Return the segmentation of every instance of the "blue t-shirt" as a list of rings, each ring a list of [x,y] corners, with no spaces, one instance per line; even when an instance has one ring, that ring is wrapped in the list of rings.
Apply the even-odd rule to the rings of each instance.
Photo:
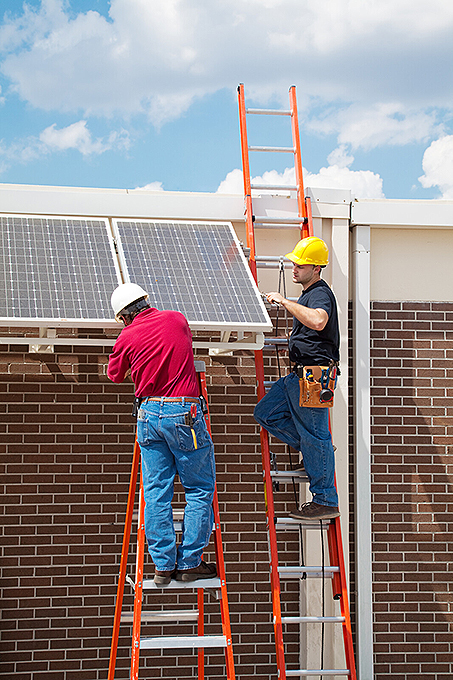
[[[325,328],[321,331],[312,330],[304,325],[294,317],[292,330],[289,341],[289,357],[292,362],[302,365],[326,365],[332,360],[339,361],[339,344],[340,340],[336,299],[330,287],[324,280],[321,279],[303,291],[297,302],[304,306],[315,309],[319,308],[326,311],[329,318]]]

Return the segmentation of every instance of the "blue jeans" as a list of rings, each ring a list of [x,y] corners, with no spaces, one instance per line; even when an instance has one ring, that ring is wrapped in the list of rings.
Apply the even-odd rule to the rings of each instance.
[[[271,434],[295,449],[302,451],[304,467],[310,481],[309,488],[315,502],[321,505],[338,507],[338,498],[334,481],[334,474],[335,464],[333,447],[328,425],[328,408],[299,407],[299,377],[293,372],[275,382],[270,391],[255,406],[254,416],[258,423]]]
[[[145,503],[145,532],[150,553],[156,568],[160,570],[186,569],[196,567],[200,564],[203,550],[208,544],[213,526],[213,511],[212,504],[215,486],[215,469],[213,445],[199,403],[193,425],[198,447],[196,449],[191,429],[185,422],[185,414],[190,411],[191,403],[155,401],[142,404],[137,420],[137,437],[141,450],[142,472]],[[181,541],[177,549],[171,502],[174,491],[174,480],[177,472],[184,488],[186,503]]]

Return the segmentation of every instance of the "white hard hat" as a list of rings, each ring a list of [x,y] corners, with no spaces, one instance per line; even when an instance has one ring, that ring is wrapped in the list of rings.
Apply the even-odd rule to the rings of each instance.
[[[148,298],[147,292],[140,286],[134,283],[125,283],[118,286],[113,292],[111,298],[111,304],[115,315],[115,319],[119,321],[118,316],[121,311],[137,300],[144,297]]]

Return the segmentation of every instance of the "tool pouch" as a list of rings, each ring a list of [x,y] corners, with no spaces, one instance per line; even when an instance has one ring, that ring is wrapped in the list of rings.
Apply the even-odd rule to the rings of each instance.
[[[332,407],[334,402],[334,391],[337,379],[337,366],[301,366],[296,369],[299,379],[300,394],[299,401],[300,406],[320,408]]]

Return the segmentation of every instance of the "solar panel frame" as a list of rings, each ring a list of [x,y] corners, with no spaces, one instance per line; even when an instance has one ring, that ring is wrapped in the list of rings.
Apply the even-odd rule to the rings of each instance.
[[[272,331],[272,324],[238,239],[231,222],[197,221],[189,220],[123,219],[115,218],[112,222],[120,262],[126,282],[138,283],[148,291],[151,305],[161,309],[176,309],[185,315],[192,330],[213,330],[261,333]]]
[[[123,282],[109,219],[101,217],[86,217],[5,214],[0,216],[0,326],[21,326],[113,328],[117,327],[110,305],[110,297],[112,289]],[[68,310],[75,314],[65,314]]]

